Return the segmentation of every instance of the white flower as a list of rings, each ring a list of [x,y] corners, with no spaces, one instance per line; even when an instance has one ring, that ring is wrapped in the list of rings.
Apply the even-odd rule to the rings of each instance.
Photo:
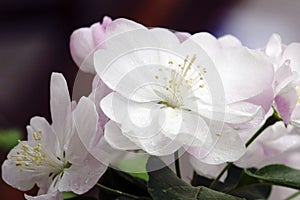
[[[82,97],[74,110],[72,108],[67,85],[63,75],[54,72],[51,77],[51,97],[50,101],[52,120],[52,126],[43,117],[34,117],[30,120],[30,124],[27,128],[28,134],[28,141],[20,141],[18,145],[11,150],[2,166],[2,176],[3,180],[14,187],[24,191],[30,189],[36,184],[40,189],[37,197],[26,196],[27,199],[61,199],[60,192],[69,191],[79,194],[85,193],[94,186],[102,174],[106,171],[107,165],[101,163],[90,154],[86,149],[92,149],[95,145],[94,139],[98,137],[98,117],[95,106],[92,101],[87,98]]]
[[[245,49],[239,50],[235,53],[242,57],[236,63],[232,62],[222,71],[226,74],[226,83],[231,82],[227,78],[231,77],[235,84],[241,81],[245,87],[238,95],[237,89],[224,85],[223,74],[217,71],[214,64],[203,50],[195,42],[197,34],[188,38],[181,43],[176,35],[165,29],[160,28],[148,29],[141,25],[125,19],[118,19],[107,26],[106,33],[107,39],[105,43],[106,49],[97,51],[94,56],[95,68],[98,74],[107,86],[114,91],[104,98],[101,103],[101,107],[106,115],[112,120],[106,125],[105,137],[109,144],[118,149],[128,150],[141,149],[153,155],[161,156],[170,154],[183,147],[200,160],[207,163],[220,163],[237,160],[245,151],[244,146],[237,133],[225,124],[241,124],[253,119],[259,111],[259,107],[247,102],[238,102],[257,95],[265,88],[253,86],[255,82],[244,83],[245,77],[235,77],[234,70],[238,70],[239,75],[247,75],[250,71],[250,75],[256,75],[262,72],[272,72],[260,67],[263,63]],[[237,65],[249,61],[256,61],[254,66],[257,71],[249,70],[245,67],[241,68]],[[224,92],[224,88],[234,92],[235,96],[230,100],[231,106],[227,105]],[[272,82],[272,73],[269,78],[263,79],[261,83]],[[250,78],[256,81],[262,76]]]
[[[300,43],[292,43],[288,45],[284,45],[281,41],[281,37],[277,34],[273,34],[270,38],[264,50],[265,54],[269,57],[270,61],[273,65],[275,70],[274,91],[275,95],[275,105],[281,117],[286,124],[291,123],[295,126],[300,127],[300,88],[299,78],[300,68],[300,61],[299,57],[300,49]]]

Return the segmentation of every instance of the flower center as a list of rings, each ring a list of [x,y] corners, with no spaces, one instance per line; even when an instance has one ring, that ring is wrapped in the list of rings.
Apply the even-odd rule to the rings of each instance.
[[[155,79],[160,79],[161,75],[166,71],[167,76],[163,76],[163,81],[165,82],[164,87],[165,93],[164,97],[164,101],[160,101],[159,104],[162,104],[168,107],[175,108],[180,108],[183,104],[183,99],[188,93],[188,91],[193,92],[200,89],[204,88],[205,84],[203,74],[207,73],[207,69],[203,68],[199,65],[196,67],[192,67],[196,59],[196,55],[194,55],[190,61],[188,56],[186,56],[182,63],[176,63],[172,60],[168,60],[168,68],[162,69],[161,67],[159,70],[159,74],[155,75]]]
[[[30,145],[26,142],[19,140],[19,144],[16,150],[16,154],[12,155],[11,158],[12,159],[11,164],[13,164],[19,168],[19,172],[28,171],[26,172],[31,172],[46,173],[54,177],[61,173],[65,168],[69,168],[71,166],[70,162],[64,161],[64,158],[57,157],[42,144],[41,145],[42,137],[42,130],[39,130],[38,133],[34,132],[33,137],[36,142],[36,145]]]

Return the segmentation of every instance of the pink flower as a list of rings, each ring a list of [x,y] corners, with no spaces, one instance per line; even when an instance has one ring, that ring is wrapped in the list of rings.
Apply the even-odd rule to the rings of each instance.
[[[264,51],[269,58],[275,70],[274,90],[275,98],[275,104],[278,111],[281,117],[286,124],[290,122],[294,123],[299,125],[300,119],[298,110],[299,102],[299,86],[298,88],[299,83],[300,63],[299,53],[300,53],[300,43],[292,43],[287,46],[282,44],[280,36],[274,33],[270,38],[268,42]]]
[[[85,193],[95,185],[106,169],[109,155],[101,152],[110,152],[106,148],[104,140],[98,128],[98,116],[96,108],[93,102],[88,98],[82,97],[77,105],[72,110],[72,104],[70,100],[67,84],[63,76],[57,73],[53,73],[51,77],[51,96],[50,103],[52,119],[53,124],[49,125],[45,118],[39,117],[34,117],[30,120],[30,124],[27,128],[28,134],[28,141],[20,141],[18,145],[11,150],[2,166],[2,177],[5,182],[18,189],[26,191],[30,189],[36,184],[40,189],[37,197],[26,196],[27,199],[61,199],[60,192],[69,191],[79,194]],[[96,148],[102,154],[95,159],[89,152]],[[100,158],[103,163],[99,162]]]
[[[87,72],[95,74],[95,71],[93,63],[93,54],[96,50],[100,48],[100,46],[104,41],[106,38],[106,26],[112,22],[111,18],[104,16],[103,21],[101,25],[100,22],[95,23],[88,28],[82,28],[75,30],[72,34],[70,38],[70,47],[71,55],[74,61],[81,70]]]

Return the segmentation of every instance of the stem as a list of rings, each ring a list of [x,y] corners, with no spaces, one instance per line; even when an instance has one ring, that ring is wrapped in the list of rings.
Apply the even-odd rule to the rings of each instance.
[[[178,155],[178,151],[177,150],[174,154],[175,162],[176,173],[177,177],[181,179],[180,164]]]
[[[266,128],[276,123],[276,122],[281,121],[281,119],[276,111],[274,110],[273,114],[268,118],[264,124],[245,144],[246,148],[263,132]],[[213,189],[219,181],[220,179],[227,170],[231,167],[233,163],[232,162],[228,162],[227,164],[214,180],[211,184],[209,188]]]
[[[122,192],[118,190],[113,189],[105,186],[99,183],[95,184],[100,188],[108,192],[124,196],[134,199],[140,199],[140,197],[133,195],[123,192]]]
[[[300,191],[298,191],[294,193],[286,198],[284,199],[287,200],[291,200],[299,195],[300,195]]]
[[[245,146],[248,147],[262,132],[268,127],[274,124],[279,121],[281,121],[281,118],[279,117],[277,112],[275,110],[272,115],[268,118],[263,126],[248,140]]]
[[[218,175],[213,181],[210,185],[209,188],[213,189],[219,181],[220,179],[227,170],[231,167],[233,163],[232,162],[228,162],[227,164]]]

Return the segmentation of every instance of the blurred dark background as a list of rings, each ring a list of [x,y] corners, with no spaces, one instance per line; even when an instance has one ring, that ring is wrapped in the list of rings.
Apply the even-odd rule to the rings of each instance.
[[[232,26],[243,22],[235,22],[236,16],[231,13],[240,13],[244,7],[250,7],[244,3],[251,1],[233,0],[197,0],[124,0],[80,0],[47,0],[39,1],[29,0],[25,1],[13,0],[0,0],[0,129],[16,128],[22,131],[23,137],[26,137],[25,128],[32,116],[38,115],[45,116],[50,122],[49,103],[49,88],[51,72],[61,72],[66,78],[71,89],[78,70],[70,55],[69,48],[69,37],[74,30],[81,27],[89,27],[93,22],[102,21],[103,16],[107,15],[114,19],[121,17],[129,18],[148,26],[160,26],[175,30],[192,32],[207,31],[217,36],[227,33],[240,33]],[[16,190],[7,185],[0,180],[1,199],[23,199],[23,193]],[[8,149],[1,147],[0,164],[5,159]],[[245,35],[246,31],[237,36]],[[251,24],[250,30],[255,29]],[[270,35],[267,31],[265,35]],[[34,194],[35,190],[30,193]]]

